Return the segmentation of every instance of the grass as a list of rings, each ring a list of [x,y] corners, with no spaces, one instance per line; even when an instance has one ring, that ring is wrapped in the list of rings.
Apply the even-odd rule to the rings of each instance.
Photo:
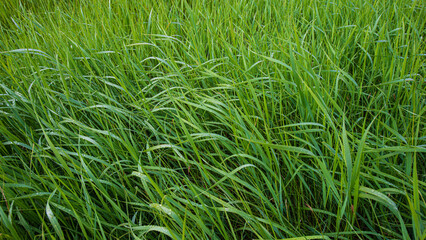
[[[0,7],[0,224],[0,239],[426,239],[426,85],[425,2],[419,0],[383,1],[276,1],[234,1],[181,0],[177,1],[95,0],[62,1],[46,0],[6,0]]]

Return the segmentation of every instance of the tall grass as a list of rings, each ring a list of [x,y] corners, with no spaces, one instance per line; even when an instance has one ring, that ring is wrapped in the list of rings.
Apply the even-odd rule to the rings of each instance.
[[[62,1],[46,0],[6,0],[0,7],[0,191],[0,238],[5,239],[426,239],[426,87],[425,2],[420,0],[382,1],[276,1],[234,1],[181,0],[177,1],[95,0]]]

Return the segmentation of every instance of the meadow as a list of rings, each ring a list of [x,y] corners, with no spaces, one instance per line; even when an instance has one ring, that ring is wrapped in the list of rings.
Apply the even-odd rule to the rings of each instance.
[[[426,239],[426,2],[419,0],[382,1],[292,0],[172,0],[86,0],[66,1],[44,0],[2,0],[0,11],[0,239],[290,239],[295,240],[328,239]]]

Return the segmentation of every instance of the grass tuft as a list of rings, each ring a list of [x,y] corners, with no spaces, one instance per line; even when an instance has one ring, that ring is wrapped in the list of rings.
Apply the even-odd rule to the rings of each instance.
[[[384,1],[221,1],[82,0],[74,1],[32,0],[6,0],[0,7],[0,238],[7,239],[426,239],[426,87],[425,2],[418,0]]]

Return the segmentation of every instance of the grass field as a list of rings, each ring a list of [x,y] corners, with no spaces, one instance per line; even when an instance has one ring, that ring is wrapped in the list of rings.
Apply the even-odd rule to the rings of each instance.
[[[421,0],[380,1],[256,0],[87,0],[65,1],[43,0],[2,0],[0,9],[0,239],[342,239],[426,239],[426,3]]]

